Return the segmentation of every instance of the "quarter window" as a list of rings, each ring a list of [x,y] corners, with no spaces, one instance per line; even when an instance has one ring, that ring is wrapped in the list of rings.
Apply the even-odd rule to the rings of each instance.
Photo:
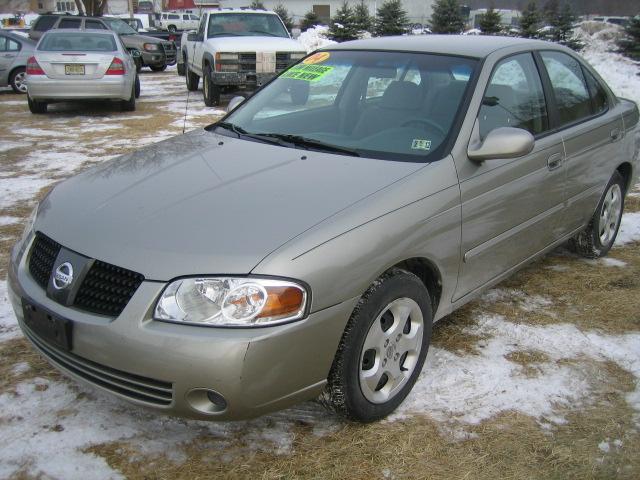
[[[6,37],[0,36],[0,51],[5,51],[7,50],[7,46],[8,40]]]
[[[606,91],[599,81],[590,73],[588,71],[584,70],[588,88],[593,101],[594,113],[597,114],[604,112],[608,107],[608,103]]]
[[[8,39],[8,51],[19,51],[21,47],[19,43],[10,39]]]
[[[564,125],[577,122],[591,115],[591,100],[580,64],[577,60],[566,54],[559,52],[547,52],[540,52],[550,79],[555,98],[559,116],[560,124]]]
[[[65,18],[60,21],[57,28],[64,29],[73,29],[80,28],[81,23],[81,19],[67,19]]]
[[[483,140],[489,132],[500,127],[511,127],[525,129],[534,135],[542,133],[548,129],[548,117],[544,95],[540,78],[531,54],[527,53],[509,57],[501,61],[496,67],[486,90],[479,116],[480,135]]]

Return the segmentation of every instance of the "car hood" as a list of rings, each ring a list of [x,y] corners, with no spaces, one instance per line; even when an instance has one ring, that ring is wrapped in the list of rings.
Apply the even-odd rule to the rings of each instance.
[[[298,52],[305,51],[305,48],[298,42],[293,39],[268,36],[234,36],[232,37],[216,37],[208,39],[206,43],[216,51],[221,52],[239,52],[254,51],[258,52],[281,51],[293,51]]]
[[[144,35],[134,34],[128,35],[121,35],[120,37],[126,46],[137,46],[145,44],[143,43],[148,43],[157,44],[162,43],[163,40],[159,38]]]
[[[423,166],[417,163],[385,161],[287,148],[222,136],[203,130],[198,130],[156,144],[107,162],[59,184],[41,204],[35,228],[68,248],[84,255],[142,273],[148,279],[165,281],[178,276],[204,274],[245,274],[250,272],[263,258],[294,237]]]

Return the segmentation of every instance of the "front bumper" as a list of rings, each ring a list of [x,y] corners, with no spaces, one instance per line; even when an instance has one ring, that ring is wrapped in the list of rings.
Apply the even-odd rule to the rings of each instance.
[[[27,76],[27,84],[30,98],[37,100],[63,100],[86,99],[102,99],[127,100],[131,97],[132,83],[133,81],[129,75],[115,76],[116,75],[95,79],[87,80],[50,78],[46,76]]]
[[[165,65],[172,65],[176,63],[177,59],[177,50],[174,42],[164,42],[160,44],[160,50],[152,51],[141,50],[142,61],[145,66],[161,67]]]
[[[154,321],[151,317],[155,301],[165,286],[162,282],[144,281],[120,315],[115,319],[89,313],[61,305],[49,298],[31,276],[26,266],[27,255],[12,260],[8,274],[9,296],[21,328],[25,334],[50,363],[68,375],[140,405],[157,409],[169,414],[199,419],[220,420],[233,420],[253,417],[313,398],[322,391],[344,328],[357,300],[351,300],[315,313],[298,322],[266,328],[240,329],[198,327]],[[73,322],[72,346],[69,353],[42,341],[24,322],[23,304],[25,300],[29,303]],[[194,394],[207,388],[223,396],[227,404],[223,411],[210,411],[206,398]]]

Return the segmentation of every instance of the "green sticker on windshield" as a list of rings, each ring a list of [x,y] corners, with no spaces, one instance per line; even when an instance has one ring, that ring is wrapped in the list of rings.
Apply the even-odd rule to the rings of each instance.
[[[300,64],[291,68],[281,75],[281,78],[287,78],[311,82],[316,81],[326,75],[334,69],[334,67],[314,64]]]

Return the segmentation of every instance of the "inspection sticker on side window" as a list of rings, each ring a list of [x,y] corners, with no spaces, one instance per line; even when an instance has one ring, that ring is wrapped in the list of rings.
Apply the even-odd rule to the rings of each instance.
[[[427,151],[431,149],[431,140],[419,139],[413,139],[411,148],[415,150],[427,150]]]
[[[334,67],[317,65],[315,64],[300,64],[291,68],[281,75],[281,78],[289,78],[311,82],[316,81],[326,75],[334,69]]]

